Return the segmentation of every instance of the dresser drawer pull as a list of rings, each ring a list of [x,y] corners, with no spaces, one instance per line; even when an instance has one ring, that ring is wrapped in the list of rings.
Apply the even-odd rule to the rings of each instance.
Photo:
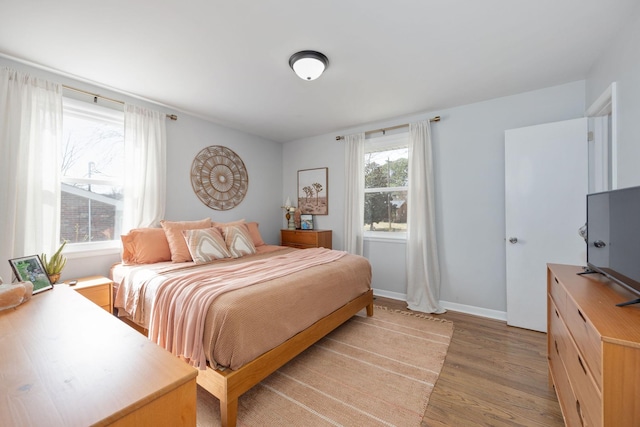
[[[559,284],[557,277],[554,277],[554,281]]]
[[[556,315],[559,319],[559,314],[557,310],[558,309],[554,309]]]
[[[581,359],[579,355],[578,357],[578,361],[581,367],[585,374],[586,376],[587,372],[582,360]]]
[[[582,416],[580,403],[577,399],[576,401],[576,408],[578,415],[578,417],[580,421],[580,425],[583,426],[584,426],[584,422]]]
[[[578,310],[578,313],[579,315],[586,324],[586,320],[584,316],[580,310]]]
[[[555,349],[557,354],[559,355],[559,351],[558,344],[556,340],[554,340]]]

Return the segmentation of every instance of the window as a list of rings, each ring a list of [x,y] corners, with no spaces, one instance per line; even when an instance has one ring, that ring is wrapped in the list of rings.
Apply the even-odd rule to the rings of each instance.
[[[393,233],[406,233],[407,219],[408,163],[408,132],[375,138],[365,142],[365,158],[364,163],[365,183],[364,198],[365,202],[364,217],[364,227],[365,235],[385,235],[389,236]]]
[[[60,155],[61,175],[61,211],[60,238],[71,244],[117,240],[121,233],[121,220],[123,204],[123,193],[122,178],[124,170],[124,117],[123,112],[64,97],[63,110],[63,141]]]

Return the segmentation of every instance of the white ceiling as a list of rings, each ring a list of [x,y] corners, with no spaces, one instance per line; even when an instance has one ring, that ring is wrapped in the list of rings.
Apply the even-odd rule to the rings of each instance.
[[[152,0],[55,0],[0,0],[0,54],[48,68],[104,86],[161,103],[236,129],[284,142],[414,113],[427,112],[583,79],[595,60],[638,9],[639,0],[322,0],[313,2],[297,0],[190,0],[174,1]],[[317,50],[327,55],[331,64],[323,76],[311,83],[297,78],[288,65],[289,56],[300,50]]]

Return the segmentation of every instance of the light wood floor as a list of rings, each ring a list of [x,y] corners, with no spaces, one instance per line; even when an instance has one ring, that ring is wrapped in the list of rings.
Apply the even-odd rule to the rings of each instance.
[[[554,390],[549,387],[546,351],[546,334],[507,326],[505,322],[450,311],[442,315],[433,315],[454,321],[454,333],[443,369],[432,394],[421,426],[564,426],[563,420]],[[375,303],[397,309],[406,310],[406,303],[376,296]]]

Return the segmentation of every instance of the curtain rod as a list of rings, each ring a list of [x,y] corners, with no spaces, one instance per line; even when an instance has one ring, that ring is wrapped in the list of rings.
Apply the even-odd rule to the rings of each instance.
[[[65,85],[62,85],[64,89],[65,89],[92,96],[94,97],[94,104],[98,98],[111,102],[123,105],[126,103],[123,101],[111,98],[97,94],[80,89]],[[176,121],[178,117],[174,114],[166,114],[166,117],[174,121]]]
[[[407,127],[410,125],[407,123],[390,127],[377,129],[368,131],[365,132],[365,136],[366,135],[379,132],[383,132],[383,134],[387,131],[398,129],[405,127]],[[430,122],[438,122],[442,119],[439,115],[429,119]],[[342,140],[346,138],[343,136],[336,136],[336,140]]]

